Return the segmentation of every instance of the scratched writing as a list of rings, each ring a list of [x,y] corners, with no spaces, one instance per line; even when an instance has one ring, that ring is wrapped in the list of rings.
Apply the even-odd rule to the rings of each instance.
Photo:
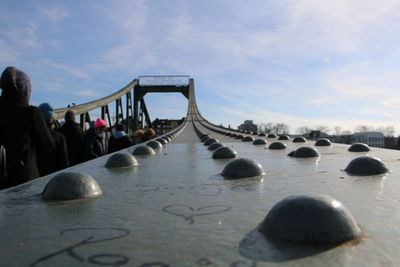
[[[80,241],[72,245],[55,252],[51,253],[47,255],[43,256],[29,265],[31,266],[35,266],[42,262],[46,261],[50,259],[58,256],[65,253],[70,257],[78,261],[82,262],[86,262],[97,265],[106,265],[119,266],[125,264],[129,262],[129,258],[123,255],[106,253],[101,253],[93,255],[87,258],[77,252],[77,248],[84,246],[113,240],[120,239],[129,235],[130,233],[128,230],[120,228],[107,228],[88,227],[84,228],[80,228],[68,229],[60,232],[60,236],[69,233],[73,233],[82,235],[84,233],[88,235]],[[100,234],[102,235],[106,234],[110,236],[96,239],[96,234]]]
[[[172,193],[187,192],[193,194],[201,195],[206,196],[217,196],[221,193],[222,189],[218,186],[214,185],[182,185],[150,184],[138,184],[135,186],[137,191],[142,192],[153,192],[160,191],[160,192],[164,191],[168,193]]]
[[[242,260],[238,260],[240,261],[236,261],[229,263],[225,266],[236,267],[256,267],[257,265],[257,261],[252,261],[250,262]],[[166,263],[157,261],[158,262],[150,262],[139,265],[139,267],[168,267],[172,266]],[[195,261],[195,264],[199,266],[209,266],[214,265],[214,263],[212,259],[206,258],[200,258]],[[217,262],[216,265],[219,265],[219,262]]]
[[[204,206],[199,208],[195,208],[191,206],[187,205],[175,204],[177,205],[169,205],[162,207],[162,211],[170,214],[184,218],[184,220],[190,224],[194,224],[194,217],[211,215],[216,214],[218,214],[226,212],[232,209],[232,207],[228,206],[218,205],[208,206]]]

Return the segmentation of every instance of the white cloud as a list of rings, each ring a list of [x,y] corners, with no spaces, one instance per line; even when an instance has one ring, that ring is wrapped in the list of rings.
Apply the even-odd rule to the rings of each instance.
[[[7,64],[7,65],[14,64],[20,61],[18,55],[17,51],[11,46],[2,40],[0,38],[0,62]]]
[[[91,90],[79,90],[81,91],[76,91],[76,93],[74,94],[81,96],[97,96],[96,92],[95,92]]]
[[[48,18],[54,22],[57,22],[69,16],[69,14],[66,10],[61,7],[57,6],[55,6],[53,7],[44,9],[43,12]]]
[[[41,45],[38,38],[37,33],[37,26],[35,23],[31,22],[27,22],[22,26],[16,26],[10,29],[9,29],[3,33],[6,38],[8,39],[7,42],[11,42],[16,48],[31,48],[36,49],[41,48]]]
[[[70,75],[71,75],[76,78],[82,79],[89,80],[90,78],[89,74],[85,72],[74,67],[67,66],[62,64],[56,63],[49,60],[48,59],[46,63],[52,67],[56,68],[60,70],[64,71]]]

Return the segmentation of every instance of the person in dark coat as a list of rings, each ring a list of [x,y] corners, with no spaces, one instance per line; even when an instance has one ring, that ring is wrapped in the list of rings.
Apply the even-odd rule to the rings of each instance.
[[[143,138],[142,136],[142,141],[147,141],[155,137],[156,135],[154,130],[150,128],[148,128],[144,133]]]
[[[83,130],[79,124],[75,122],[75,115],[73,111],[67,111],[65,115],[65,123],[57,130],[62,133],[66,139],[69,159],[69,162],[71,166],[81,163],[85,161],[84,138],[85,134]]]
[[[132,141],[130,137],[124,132],[124,126],[121,124],[117,124],[115,127],[115,131],[112,135],[109,140],[108,149],[108,153],[112,153],[128,147],[132,145]]]
[[[50,157],[46,158],[46,156],[39,156],[38,161],[39,171],[41,175],[46,175],[69,167],[69,161],[67,148],[67,144],[65,138],[62,133],[56,131],[52,128],[54,123],[53,116],[54,110],[52,106],[48,103],[44,103],[39,105],[39,109],[42,113],[45,120],[48,128],[55,142],[56,148],[54,152]]]
[[[51,155],[55,149],[55,143],[47,127],[44,119],[39,109],[29,105],[29,101],[31,90],[31,86],[29,78],[25,73],[13,67],[7,67],[3,72],[0,79],[0,86],[2,90],[0,101],[0,143],[6,148],[6,174],[0,186],[2,188],[6,188],[23,183],[41,176],[37,163],[37,155]]]
[[[88,130],[85,136],[84,140],[84,144],[86,156],[86,159],[89,160],[100,157],[107,154],[108,150],[108,139],[107,139],[105,134],[106,128],[106,122],[100,118],[99,117],[96,121],[95,125]]]

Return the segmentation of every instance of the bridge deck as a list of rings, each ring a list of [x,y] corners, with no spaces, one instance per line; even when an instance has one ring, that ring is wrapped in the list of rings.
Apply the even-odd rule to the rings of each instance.
[[[276,265],[295,266],[381,266],[395,266],[400,260],[398,246],[400,238],[399,185],[399,166],[400,152],[373,148],[368,155],[379,157],[391,171],[389,175],[356,177],[347,175],[343,170],[350,160],[366,153],[351,153],[347,151],[348,146],[335,144],[331,147],[319,147],[320,159],[299,159],[287,157],[287,153],[303,145],[284,141],[289,147],[283,151],[275,151],[214,133],[199,125],[202,130],[218,138],[238,152],[238,156],[257,160],[264,168],[267,174],[262,178],[225,180],[218,174],[230,160],[216,160],[211,157],[212,153],[199,140],[190,121],[184,131],[174,140],[153,156],[137,158],[140,165],[133,169],[107,170],[104,165],[109,155],[68,169],[75,172],[87,173],[97,180],[104,192],[102,196],[93,199],[57,202],[44,202],[39,195],[52,175],[0,192],[1,233],[0,238],[2,246],[0,253],[3,266],[91,266],[108,264],[134,266],[272,266]],[[290,257],[277,260],[266,258],[261,260],[256,248],[244,248],[241,242],[262,220],[274,204],[287,196],[302,193],[320,193],[330,195],[343,203],[351,211],[365,235],[359,244],[341,246],[306,257]],[[243,253],[253,249],[255,253]],[[304,246],[299,245],[298,250],[302,250]],[[264,138],[269,142],[276,140]]]

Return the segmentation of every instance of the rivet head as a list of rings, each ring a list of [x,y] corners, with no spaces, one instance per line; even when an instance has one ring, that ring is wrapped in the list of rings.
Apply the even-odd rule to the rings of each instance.
[[[363,143],[356,143],[352,144],[349,148],[348,151],[353,152],[366,152],[370,151],[370,149],[368,145]]]
[[[261,133],[257,136],[264,137],[266,137],[266,134],[265,133]]]
[[[290,140],[290,137],[287,135],[283,135],[279,136],[278,140]]]
[[[90,176],[86,174],[70,172],[63,172],[54,176],[46,185],[42,193],[42,198],[45,200],[67,200],[82,199],[94,197],[101,195],[103,193],[100,187],[96,181]]]
[[[200,138],[201,142],[203,142],[209,138],[209,135],[202,135]]]
[[[219,142],[219,140],[215,138],[208,138],[204,143],[204,145],[208,146],[212,144],[212,143]]]
[[[233,133],[231,133],[230,136],[234,138],[236,138],[237,134]]]
[[[164,146],[158,141],[153,140],[148,142],[145,145],[149,146],[154,149],[160,149]]]
[[[271,149],[286,149],[287,145],[281,142],[274,142],[270,144],[268,148]]]
[[[208,150],[213,151],[217,149],[218,149],[218,148],[223,146],[223,144],[218,142],[215,142],[211,144],[208,148]]]
[[[294,143],[305,143],[306,141],[307,140],[303,137],[295,137],[293,140]]]
[[[389,170],[379,158],[372,157],[366,156],[362,156],[364,157],[359,157],[352,160],[348,165],[345,170],[345,171],[351,175],[360,176],[377,175],[387,173]]]
[[[268,134],[267,138],[277,138],[277,135],[275,134]]]
[[[242,135],[238,135],[234,138],[237,139],[243,139],[245,137]]]
[[[165,145],[169,142],[164,138],[157,138],[159,139],[155,139],[163,145]]]
[[[215,150],[213,154],[213,158],[217,159],[221,159],[234,158],[237,156],[237,152],[233,149],[229,147],[223,146]]]
[[[265,145],[268,143],[263,139],[256,139],[255,141],[254,139],[253,145]]]
[[[105,165],[106,168],[116,168],[133,167],[138,165],[138,163],[135,157],[132,155],[128,153],[124,152],[117,152],[119,153],[115,153],[109,157]]]
[[[221,174],[225,179],[236,179],[245,178],[264,175],[265,173],[263,167],[257,162],[251,159],[245,158],[239,158],[229,162],[224,168]]]
[[[329,139],[325,138],[321,138],[319,139],[315,142],[315,146],[331,146],[331,141]]]
[[[150,146],[144,145],[139,145],[141,146],[138,146],[133,150],[132,154],[135,155],[143,156],[148,155],[154,155],[155,153],[155,152]]]
[[[289,156],[299,158],[303,158],[318,157],[320,156],[319,152],[314,148],[305,146],[306,147],[301,147],[294,151],[293,151],[287,155]]]
[[[275,240],[288,241],[298,243],[321,244],[339,244],[356,238],[361,235],[361,231],[352,215],[342,203],[328,196],[324,195],[310,194],[312,195],[295,195],[286,198],[274,205],[265,218],[260,227],[259,231],[267,237]]]
[[[241,140],[244,142],[253,142],[255,140],[254,137],[250,136],[246,136]]]

